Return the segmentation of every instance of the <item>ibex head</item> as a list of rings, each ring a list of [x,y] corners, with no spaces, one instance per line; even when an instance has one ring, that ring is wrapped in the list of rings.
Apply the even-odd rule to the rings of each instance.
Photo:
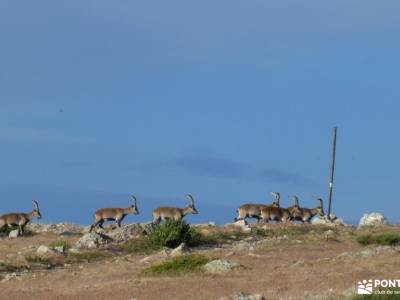
[[[32,215],[38,218],[39,219],[43,218],[42,217],[41,213],[40,212],[38,202],[35,200],[33,200],[34,207]]]
[[[130,212],[135,215],[138,215],[139,213],[137,206],[137,201],[135,196],[133,195],[131,195],[131,197],[134,201],[133,205],[130,206],[129,209],[130,207]]]
[[[188,205],[189,211],[187,212],[194,214],[198,214],[198,212],[196,208],[195,208],[193,196],[189,194],[186,195],[186,196],[189,200],[189,207]]]
[[[276,207],[280,207],[280,197],[281,197],[279,192],[272,192],[270,193],[274,196],[274,200],[272,204],[270,205]]]
[[[323,207],[323,199],[321,197],[313,196],[311,196],[315,199],[320,202],[320,205],[316,207],[317,210],[319,215],[322,216],[324,216],[325,215]]]

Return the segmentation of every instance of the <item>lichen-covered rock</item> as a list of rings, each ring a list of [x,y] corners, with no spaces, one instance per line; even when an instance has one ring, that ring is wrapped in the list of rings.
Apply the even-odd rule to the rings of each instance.
[[[68,223],[43,224],[32,223],[28,223],[27,227],[30,231],[37,232],[37,233],[50,232],[61,235],[78,234],[82,234],[84,231],[84,227],[76,224]]]
[[[148,235],[152,232],[153,232],[154,228],[154,226],[152,222],[147,222],[145,223],[141,223],[140,225],[142,228],[145,234]]]
[[[339,218],[332,214],[331,213],[331,217],[329,219],[328,216],[318,217],[313,218],[311,222],[312,224],[317,225],[337,226],[344,226],[347,224],[342,220],[344,219]]]
[[[251,232],[251,229],[247,222],[244,220],[240,220],[238,221],[237,221],[231,224],[226,224],[229,225],[227,226],[232,225],[239,229],[243,232]]]
[[[359,227],[368,226],[373,226],[371,227],[377,226],[388,225],[389,223],[386,217],[381,213],[374,212],[369,214],[364,214],[360,220],[359,225]]]
[[[107,244],[111,241],[111,238],[105,235],[100,234],[92,232],[93,233],[87,233],[85,234],[76,242],[75,247],[77,249],[91,249],[98,248]]]
[[[55,251],[47,246],[43,245],[39,246],[39,247],[36,252],[39,255],[43,255],[54,254],[55,252]]]
[[[253,294],[242,292],[241,292],[237,294],[229,297],[225,297],[219,299],[221,300],[266,300],[266,299],[263,295],[259,294]]]
[[[181,243],[181,244],[170,252],[170,256],[173,257],[180,256],[185,254],[189,252],[189,249],[185,243]]]
[[[146,233],[142,226],[139,224],[128,224],[115,229],[105,233],[107,235],[115,241],[118,242],[124,242],[137,237],[145,235]]]
[[[219,260],[214,260],[208,263],[203,267],[204,269],[207,273],[218,274],[225,273],[238,268],[241,266],[239,263],[226,260],[221,260],[217,259]]]

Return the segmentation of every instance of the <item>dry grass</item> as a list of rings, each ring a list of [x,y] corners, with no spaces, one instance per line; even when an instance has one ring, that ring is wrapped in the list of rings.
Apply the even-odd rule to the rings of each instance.
[[[204,232],[218,241],[219,247],[200,247],[192,253],[209,258],[223,258],[238,262],[246,267],[225,275],[206,275],[194,272],[189,276],[141,276],[142,272],[155,263],[142,261],[145,254],[139,253],[111,253],[105,250],[106,256],[92,259],[77,260],[70,266],[48,271],[29,272],[19,279],[1,283],[0,299],[78,299],[86,300],[95,299],[129,299],[133,298],[151,300],[162,297],[169,300],[205,300],[216,299],[242,291],[261,293],[269,299],[344,299],[343,291],[354,286],[358,280],[369,278],[400,279],[400,261],[398,252],[384,252],[371,256],[357,255],[366,249],[374,249],[375,245],[363,246],[356,241],[357,235],[368,233],[368,229],[356,232],[350,228],[341,228],[336,230],[338,237],[337,241],[326,241],[322,235],[327,228],[318,226],[282,228],[271,224],[264,233],[258,229],[249,234],[243,234],[232,228],[205,228]],[[57,239],[57,235],[41,234],[34,237],[26,237],[14,240],[4,238],[0,240],[0,260],[5,264],[17,266],[25,263],[24,256],[33,254],[39,245],[47,245]],[[261,243],[252,245],[254,249],[235,247],[239,240],[250,239]],[[400,232],[400,227],[392,227],[373,229],[372,234],[391,231]],[[72,244],[76,241],[72,238],[67,241]]]

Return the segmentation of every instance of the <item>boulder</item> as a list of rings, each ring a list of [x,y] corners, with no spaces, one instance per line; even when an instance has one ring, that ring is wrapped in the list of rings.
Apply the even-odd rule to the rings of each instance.
[[[109,232],[105,233],[107,235],[115,241],[118,242],[124,242],[137,237],[145,235],[146,233],[142,226],[139,224],[127,224],[113,230]]]
[[[28,223],[27,228],[31,231],[39,233],[50,232],[61,235],[75,235],[82,234],[84,231],[84,227],[80,225],[69,223],[60,223],[46,224]]]
[[[266,300],[266,299],[263,295],[259,294],[254,294],[242,292],[239,293],[234,295],[233,296],[220,298],[220,300]]]
[[[364,214],[360,220],[359,225],[359,227],[367,226],[371,226],[373,227],[377,226],[388,225],[389,223],[386,217],[381,213],[373,212],[374,213]]]
[[[243,232],[251,232],[251,229],[247,222],[244,220],[241,220],[237,221],[231,224],[233,225],[239,229]]]
[[[318,216],[312,219],[311,222],[312,224],[317,225],[337,226],[345,226],[346,224],[343,220],[343,219],[337,217],[336,215],[332,214],[331,214],[329,219],[328,216],[324,216],[322,217]]]
[[[15,238],[19,237],[20,233],[19,235],[19,230],[17,229],[15,230],[10,231],[9,236],[9,238]]]
[[[43,255],[54,254],[55,252],[55,251],[47,246],[43,245],[39,246],[39,247],[36,252],[39,255]]]
[[[312,219],[311,223],[315,225],[319,225],[336,226],[344,226],[347,224],[342,220],[344,219],[339,218],[336,216],[332,214],[329,216],[331,216],[330,219],[326,216],[320,217],[316,217]]]
[[[189,252],[189,249],[185,243],[181,243],[180,245],[171,251],[170,256],[173,257],[180,256],[185,254]]]
[[[228,272],[241,266],[239,263],[221,259],[222,260],[218,259],[219,260],[214,260],[208,263],[203,267],[206,272],[209,273],[216,274],[220,274]]]
[[[143,230],[146,235],[150,234],[154,229],[154,226],[152,222],[148,222],[144,223],[141,223],[140,226],[141,226]]]
[[[111,241],[111,238],[105,235],[100,234],[92,232],[93,233],[87,233],[85,234],[76,242],[75,247],[77,249],[91,249],[98,248],[107,244]]]

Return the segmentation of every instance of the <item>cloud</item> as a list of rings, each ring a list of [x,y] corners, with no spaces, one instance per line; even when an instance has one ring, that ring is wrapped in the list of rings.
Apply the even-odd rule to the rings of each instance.
[[[249,163],[213,156],[195,155],[197,156],[190,156],[149,163],[144,163],[132,165],[132,169],[142,172],[157,172],[161,170],[165,170],[176,169],[191,175],[204,177],[226,179],[234,179],[246,181],[265,181],[273,183],[296,184],[312,184],[311,180],[303,176],[290,172],[286,170],[273,167],[259,166],[255,166]]]

